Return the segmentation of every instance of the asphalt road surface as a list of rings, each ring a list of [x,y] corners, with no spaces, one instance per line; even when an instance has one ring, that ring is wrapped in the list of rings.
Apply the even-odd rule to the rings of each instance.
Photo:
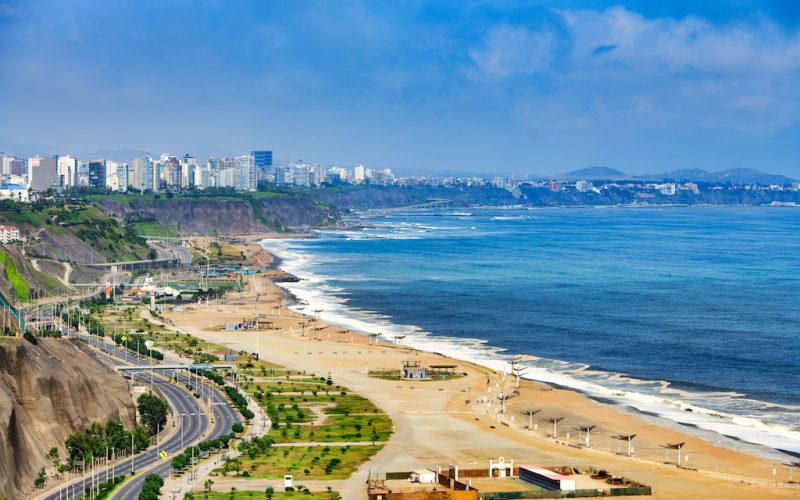
[[[168,401],[175,412],[174,416],[178,431],[165,440],[134,456],[132,462],[137,474],[114,492],[113,499],[137,499],[145,477],[148,473],[155,473],[166,479],[172,472],[170,460],[191,444],[201,438],[210,425],[209,418],[200,405],[198,400],[188,389],[159,377],[149,377],[145,370],[134,372],[141,379],[145,381],[149,378],[155,387]],[[178,382],[191,384],[194,392],[210,396],[214,423],[205,439],[212,439],[231,432],[231,426],[237,422],[242,422],[241,416],[215,384],[207,380],[198,383],[196,377],[190,377],[182,372],[178,372]],[[101,350],[124,360],[125,364],[134,365],[148,364],[135,355],[119,347],[115,347],[85,335],[78,335]],[[45,497],[47,500],[54,499],[79,498],[84,493],[84,485],[89,486],[92,482],[86,477],[62,486],[59,490]],[[113,475],[119,476],[131,473],[131,460],[126,460],[113,467]],[[107,476],[107,468],[95,470],[95,481],[105,480]],[[100,358],[113,365],[119,362],[99,353]],[[167,377],[174,378],[175,372],[171,370],[161,370]],[[156,462],[156,466],[144,473],[138,472]],[[162,459],[159,455],[161,451],[166,451],[168,455],[166,459]],[[112,471],[108,469],[108,478],[112,477]]]

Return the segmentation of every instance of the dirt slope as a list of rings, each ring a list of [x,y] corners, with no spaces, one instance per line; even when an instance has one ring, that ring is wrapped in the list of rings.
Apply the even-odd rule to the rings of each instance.
[[[52,446],[59,445],[61,458],[67,455],[63,443],[68,435],[94,421],[105,421],[110,418],[119,420],[129,427],[135,424],[135,409],[126,380],[101,362],[84,346],[76,340],[40,339],[36,346],[24,339],[4,338],[0,340],[0,496],[8,499],[30,497],[34,480],[40,468],[49,465],[45,455]]]

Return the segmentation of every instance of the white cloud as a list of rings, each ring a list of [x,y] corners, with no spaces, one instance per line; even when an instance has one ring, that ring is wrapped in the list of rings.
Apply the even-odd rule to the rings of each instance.
[[[562,13],[574,42],[574,55],[590,64],[607,64],[615,61],[641,70],[749,73],[756,71],[792,71],[800,69],[800,33],[785,31],[771,20],[765,19],[722,25],[715,25],[694,16],[678,20],[665,18],[647,19],[639,14],[619,7],[602,11],[566,11]],[[614,46],[612,50],[607,51],[593,63],[591,59],[596,49],[602,46]]]
[[[718,25],[697,17],[673,18],[647,18],[622,6],[605,10],[556,11],[563,24],[557,32],[548,27],[538,30],[505,24],[491,27],[479,44],[467,51],[477,71],[494,82],[513,76],[547,75],[552,77],[546,89],[524,82],[508,81],[525,105],[516,107],[516,114],[527,127],[606,127],[626,123],[637,123],[650,128],[667,129],[677,126],[750,131],[770,135],[800,122],[800,31],[789,30],[766,18],[753,18]]]
[[[487,76],[498,78],[504,78],[515,74],[530,75],[549,69],[556,55],[558,46],[557,34],[552,29],[532,30],[526,27],[504,24],[491,29],[488,33],[480,47],[470,50],[469,55],[480,71]]]

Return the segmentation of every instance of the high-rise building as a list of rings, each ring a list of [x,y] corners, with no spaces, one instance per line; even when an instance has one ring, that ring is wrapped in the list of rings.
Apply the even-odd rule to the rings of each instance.
[[[35,191],[44,191],[52,187],[58,187],[59,181],[56,159],[52,158],[33,157],[28,159],[28,171],[27,173],[28,187]]]
[[[158,180],[156,176],[154,161],[148,156],[135,158],[131,163],[129,175],[129,186],[133,187],[142,191],[156,191],[156,187]]]
[[[363,183],[366,178],[366,170],[364,166],[362,165],[357,165],[354,169],[354,180],[358,183]]]
[[[106,178],[107,174],[106,165],[106,160],[94,160],[89,162],[87,169],[87,185],[92,188],[103,189],[106,187]]]
[[[12,156],[2,156],[0,159],[0,173],[4,175],[10,175],[11,171],[11,166],[12,162],[16,158]]]
[[[257,175],[255,165],[254,157],[249,155],[242,156],[234,157],[234,168],[235,172],[234,189],[241,191],[254,191],[257,187]]]
[[[125,163],[120,163],[110,160],[106,160],[106,187],[112,191],[123,192],[127,190],[128,182],[128,165]]]
[[[273,155],[272,151],[260,150],[262,151],[252,151],[251,154],[254,158],[255,162],[255,166],[258,172],[265,172],[271,169],[273,163],[272,162]]]
[[[286,184],[286,174],[287,170],[285,165],[276,165],[273,170],[274,180],[275,184],[281,185]]]
[[[57,164],[57,171],[59,178],[59,184],[61,188],[71,188],[76,186],[78,181],[78,163],[76,158],[67,155],[55,157]]]
[[[194,176],[195,168],[197,165],[195,158],[187,154],[182,158],[180,160],[180,185],[182,189],[187,189],[195,185],[193,178]]]
[[[13,156],[3,156],[0,160],[0,172],[4,175],[10,175],[21,176],[27,174],[27,169],[25,160],[19,159]]]
[[[195,165],[193,169],[193,177],[192,175],[193,187],[201,190],[210,187],[210,166],[208,165],[203,166],[199,165]]]
[[[214,186],[222,188],[229,187],[235,187],[236,177],[236,168],[221,168],[217,173],[215,180]]]

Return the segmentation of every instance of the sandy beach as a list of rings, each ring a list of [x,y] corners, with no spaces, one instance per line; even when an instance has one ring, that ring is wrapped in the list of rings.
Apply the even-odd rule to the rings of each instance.
[[[182,312],[163,313],[163,317],[177,329],[237,351],[259,352],[260,358],[296,369],[331,375],[336,382],[364,395],[391,416],[396,431],[384,449],[348,480],[335,482],[345,499],[360,497],[368,471],[402,471],[451,464],[480,469],[501,456],[519,463],[531,463],[547,466],[598,466],[652,487],[655,498],[762,498],[768,496],[797,496],[800,492],[798,485],[787,486],[788,469],[783,465],[709,443],[697,437],[654,423],[575,393],[524,380],[516,388],[516,378],[483,367],[383,342],[296,314],[285,306],[285,294],[272,280],[285,277],[284,273],[271,267],[263,273],[245,278],[244,291],[226,294],[221,302],[188,307]],[[442,381],[407,381],[375,379],[366,373],[371,370],[397,370],[409,357],[425,364],[456,364],[465,377]],[[254,266],[267,267],[273,262],[270,255],[253,242],[235,245]],[[258,331],[226,332],[224,324],[258,316],[261,325]],[[684,468],[676,467],[677,453],[661,445],[684,442]],[[627,456],[628,444],[611,436],[635,434],[632,457]],[[548,436],[550,425],[544,419],[564,417],[557,426],[557,439]],[[578,427],[595,425],[588,448]],[[537,409],[533,429],[526,428],[530,418],[522,413],[530,409]],[[506,413],[502,414],[498,394],[507,394]],[[220,480],[214,487],[227,492],[227,480]],[[271,481],[248,480],[253,488]],[[229,481],[240,490],[247,485],[235,480]],[[773,484],[773,468],[778,482]]]

